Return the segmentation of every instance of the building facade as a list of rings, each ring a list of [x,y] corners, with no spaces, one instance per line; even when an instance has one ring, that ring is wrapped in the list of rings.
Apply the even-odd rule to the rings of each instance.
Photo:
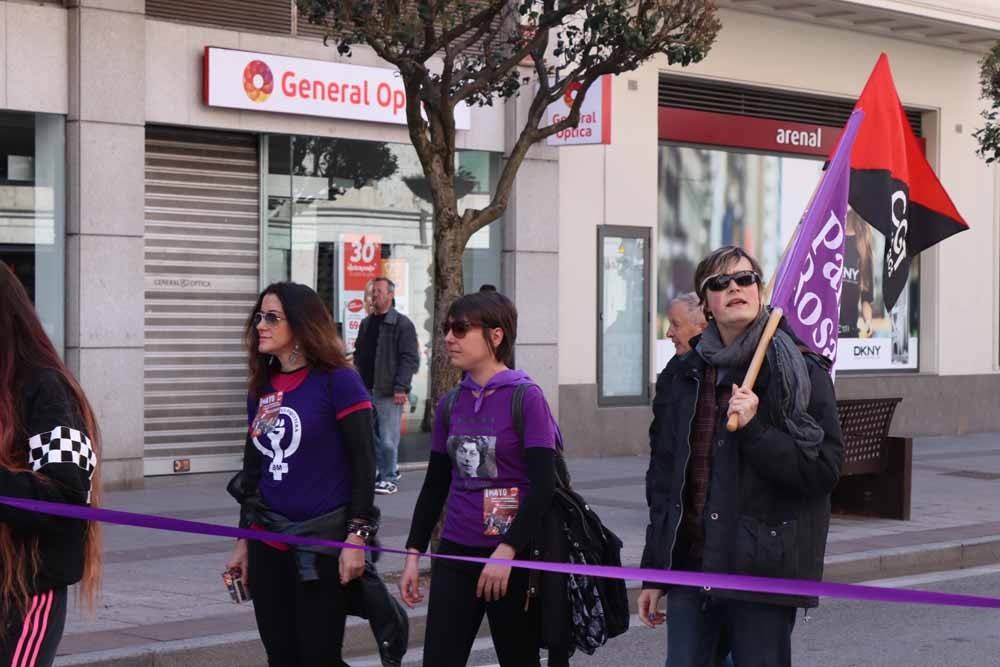
[[[229,470],[239,465],[245,424],[243,328],[258,291],[271,281],[292,279],[313,286],[328,304],[349,345],[363,313],[365,287],[374,275],[388,275],[398,282],[397,306],[414,320],[423,350],[430,343],[432,226],[426,187],[399,113],[398,86],[390,69],[362,47],[343,59],[282,0],[246,0],[241,9],[199,0],[0,1],[0,256],[25,282],[47,329],[95,404],[103,430],[105,482],[111,486],[138,484],[148,475]],[[1000,287],[997,171],[977,159],[971,133],[978,123],[978,56],[1000,36],[1000,13],[984,0],[949,4],[949,9],[905,1],[770,2],[720,1],[723,31],[707,60],[679,71],[658,60],[612,81],[605,97],[612,109],[609,145],[536,147],[522,166],[507,215],[471,239],[465,260],[466,290],[496,283],[518,303],[521,318],[516,358],[546,389],[574,454],[611,455],[646,452],[651,385],[672,351],[664,337],[663,305],[689,285],[693,263],[714,246],[730,241],[752,248],[770,271],[806,203],[828,150],[880,52],[888,52],[902,101],[933,165],[972,229],[921,255],[901,312],[881,312],[877,263],[871,279],[870,318],[863,296],[842,320],[854,366],[837,372],[841,397],[903,395],[894,430],[908,434],[1000,429],[1000,415],[988,408],[1000,387]],[[512,103],[468,111],[458,134],[461,206],[476,207],[487,201],[524,110]],[[424,355],[405,425],[403,460],[425,460],[428,357]],[[881,238],[870,238],[859,252],[880,261]]]
[[[0,256],[25,282],[49,333],[88,392],[103,428],[104,482],[112,487],[140,483],[144,476],[235,469],[240,465],[245,428],[246,363],[241,334],[260,288],[273,281],[293,280],[313,286],[328,304],[350,346],[364,312],[365,288],[373,277],[386,274],[397,282],[396,306],[415,321],[421,346],[429,355],[433,296],[430,286],[433,228],[427,189],[403,120],[402,89],[395,74],[363,47],[346,59],[322,43],[322,31],[298,18],[288,0],[251,0],[235,5],[191,0],[83,0],[64,2],[0,2],[4,60],[0,64],[0,169]],[[467,290],[489,282],[515,296],[537,276],[557,281],[555,215],[549,202],[557,177],[556,153],[541,147],[530,155],[507,217],[471,238],[464,265]],[[461,206],[482,206],[488,199],[518,110],[512,106],[465,110],[458,135]],[[523,331],[516,355],[555,396],[556,340],[548,324],[558,294],[536,294],[522,313]],[[412,409],[405,420],[404,460],[426,460],[427,438],[420,428],[427,405],[429,361],[425,353],[412,393]]]
[[[785,3],[768,0],[719,1],[722,31],[705,61],[681,70],[658,60],[614,80],[611,144],[560,148],[560,402],[567,439],[593,455],[607,451],[643,453],[648,446],[650,384],[674,352],[665,335],[665,304],[679,293],[691,291],[694,266],[705,253],[727,242],[751,249],[770,275],[804,209],[852,108],[880,54],[887,53],[899,95],[929,161],[971,228],[922,254],[911,269],[909,286],[892,312],[884,311],[881,292],[883,237],[863,223],[848,231],[845,289],[842,298],[836,386],[839,398],[902,396],[892,430],[901,435],[1000,430],[1000,417],[992,407],[1000,387],[1000,265],[998,261],[998,171],[977,157],[973,132],[981,123],[977,60],[1000,38],[1000,6],[987,0],[941,3],[866,0]],[[596,270],[580,271],[588,260]]]

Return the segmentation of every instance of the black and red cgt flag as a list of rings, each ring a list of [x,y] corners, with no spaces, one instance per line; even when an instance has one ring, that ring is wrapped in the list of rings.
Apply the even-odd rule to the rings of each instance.
[[[886,237],[882,288],[886,309],[890,311],[904,288],[911,258],[927,248],[968,227],[931,168],[905,114],[893,81],[887,56],[882,53],[854,108],[864,110],[865,116],[857,135],[852,151],[849,202],[854,210]]]

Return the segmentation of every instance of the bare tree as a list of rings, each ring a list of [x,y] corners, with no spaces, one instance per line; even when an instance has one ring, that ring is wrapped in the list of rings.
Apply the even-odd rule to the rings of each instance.
[[[365,44],[400,72],[406,95],[406,112],[409,134],[429,185],[434,218],[434,335],[431,396],[432,405],[457,379],[445,353],[440,327],[452,302],[463,293],[462,255],[469,237],[501,216],[507,207],[515,177],[531,145],[579,124],[581,106],[590,87],[603,76],[632,71],[657,54],[665,54],[669,63],[685,65],[704,59],[720,27],[712,0],[297,0],[300,9],[311,22],[326,26],[327,38],[335,42],[341,54],[350,54],[352,45]],[[504,164],[491,200],[486,207],[459,212],[456,191],[456,109],[460,104],[486,105],[521,94],[530,96],[526,118]],[[577,92],[568,116],[546,125],[546,109],[564,96],[571,87]]]

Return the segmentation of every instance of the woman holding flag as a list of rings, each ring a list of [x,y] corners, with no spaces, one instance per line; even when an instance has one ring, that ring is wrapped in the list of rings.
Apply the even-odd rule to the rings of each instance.
[[[757,261],[740,248],[729,246],[718,249],[700,262],[695,273],[695,287],[709,323],[702,336],[692,341],[693,349],[658,377],[651,430],[651,458],[646,477],[650,516],[642,567],[817,580],[821,579],[830,512],[830,494],[837,481],[842,460],[842,444],[833,388],[826,359],[804,349],[788,327],[780,327],[766,348],[766,357],[755,386],[743,383],[769,319],[769,309],[763,306],[762,271]],[[817,598],[680,587],[670,588],[664,614],[656,609],[666,589],[658,584],[645,584],[639,599],[639,617],[651,628],[670,620],[667,667],[715,666],[731,650],[736,667],[791,665],[790,640],[797,607],[816,607]],[[735,419],[735,432],[726,429],[729,419]]]

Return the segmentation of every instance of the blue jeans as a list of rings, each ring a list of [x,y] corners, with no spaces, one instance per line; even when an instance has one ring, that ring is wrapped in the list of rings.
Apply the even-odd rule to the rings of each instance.
[[[393,396],[387,397],[373,397],[373,403],[375,408],[376,428],[376,451],[377,479],[382,481],[396,482],[398,478],[398,453],[400,437],[400,426],[404,406],[396,404]]]
[[[796,609],[792,607],[707,597],[701,590],[688,587],[675,587],[667,592],[667,621],[668,635],[666,667],[716,667],[726,664],[730,657],[735,667],[791,667],[791,633],[794,626]]]

